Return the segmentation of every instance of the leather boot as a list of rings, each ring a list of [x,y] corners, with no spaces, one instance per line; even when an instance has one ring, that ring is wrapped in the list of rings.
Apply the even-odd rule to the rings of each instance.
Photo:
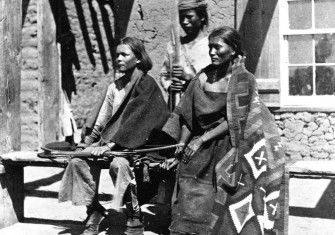
[[[98,235],[99,227],[100,222],[101,222],[104,217],[100,212],[96,211],[93,211],[88,217],[87,221],[85,225],[85,229],[82,234],[83,235]]]
[[[143,235],[144,233],[144,226],[142,222],[142,216],[140,208],[137,197],[137,190],[136,185],[130,184],[129,184],[125,197],[125,201],[127,212],[127,220],[126,229],[124,233],[126,235]]]
[[[105,208],[99,203],[97,203],[97,204],[89,206],[87,206],[87,213],[88,215],[85,221],[85,229],[82,234],[83,235],[98,235],[99,225],[103,218],[107,216],[107,212]]]

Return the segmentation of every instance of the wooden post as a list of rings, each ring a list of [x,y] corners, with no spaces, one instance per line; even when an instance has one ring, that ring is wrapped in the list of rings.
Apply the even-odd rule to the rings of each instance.
[[[21,52],[22,13],[22,5],[21,1],[13,0],[7,0],[5,1],[0,1],[0,154],[14,150],[20,150],[21,135],[20,116],[20,104]],[[23,198],[19,198],[20,194],[16,194],[15,190],[22,189],[16,184],[21,180],[23,188],[23,169],[8,169],[7,175],[5,169],[0,163],[0,228],[14,224],[23,218],[23,203]],[[18,212],[13,210],[13,203],[18,208]],[[8,180],[12,182],[12,187],[7,184]],[[14,196],[17,200],[12,201],[10,197]],[[11,178],[13,171],[17,177]]]
[[[288,235],[289,217],[289,186],[290,174],[290,170],[289,166],[287,166],[285,167],[284,184],[284,212],[283,210],[284,216],[283,214],[284,218],[283,224],[284,223],[283,233],[284,235]]]
[[[21,62],[21,41],[22,19],[22,10],[21,1],[13,0],[8,0],[4,1],[0,1],[0,154],[12,150],[19,150],[20,148],[21,137],[20,118],[20,84],[21,72],[20,68]]]
[[[239,30],[242,40],[243,48],[246,52],[247,56],[246,61],[246,68],[257,77],[257,83],[264,87],[269,85],[272,87],[278,86],[280,75],[280,69],[279,18],[279,9],[278,4],[279,0],[235,0],[235,27]],[[280,97],[278,88],[275,90],[271,89],[267,91],[263,89],[260,93],[261,98],[267,106],[278,107],[279,105]],[[259,84],[264,82],[266,84]]]
[[[66,92],[63,92],[61,78],[62,80],[62,76],[61,59],[61,47],[60,43],[57,43],[58,62],[58,80],[59,98],[59,118],[58,122],[59,132],[58,138],[61,139],[65,139],[64,132],[64,130],[62,130],[62,123],[65,111],[64,108],[65,97],[64,94]]]
[[[46,0],[38,0],[37,5],[38,50],[39,68],[39,142],[40,146],[45,145],[45,144],[59,139],[59,116],[60,107],[59,75],[59,59],[56,38],[56,23],[50,5],[50,1]]]

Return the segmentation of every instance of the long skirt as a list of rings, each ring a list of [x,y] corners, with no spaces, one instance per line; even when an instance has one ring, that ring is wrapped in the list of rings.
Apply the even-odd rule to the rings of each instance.
[[[224,200],[226,192],[217,191],[216,185],[215,166],[218,161],[228,152],[231,146],[228,136],[222,139],[218,139],[206,144],[202,149],[194,154],[188,163],[180,163],[178,175],[178,191],[177,200],[172,209],[172,222],[170,228],[171,234],[199,234],[203,235],[212,234],[218,221],[218,216],[214,213],[215,207],[215,199],[219,194]]]

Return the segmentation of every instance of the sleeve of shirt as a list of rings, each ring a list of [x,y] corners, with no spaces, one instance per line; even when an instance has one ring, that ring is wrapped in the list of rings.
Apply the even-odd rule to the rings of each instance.
[[[96,123],[94,128],[98,130],[100,129],[100,130],[105,126],[109,119],[112,114],[113,108],[113,103],[114,97],[113,90],[115,86],[115,83],[112,83],[108,88],[108,90],[104,101],[98,115]]]
[[[85,144],[91,145],[92,143],[97,142],[100,138],[100,134],[104,127],[107,123],[113,110],[113,102],[114,96],[113,91],[113,87],[115,87],[115,83],[112,83],[108,88],[105,98],[101,107],[96,121],[93,129],[90,135],[85,137]]]
[[[196,47],[195,47],[190,56],[192,57],[192,65],[195,70],[196,74],[197,73],[202,69],[211,64],[211,59],[209,55],[208,38],[205,38],[203,39],[197,43]]]

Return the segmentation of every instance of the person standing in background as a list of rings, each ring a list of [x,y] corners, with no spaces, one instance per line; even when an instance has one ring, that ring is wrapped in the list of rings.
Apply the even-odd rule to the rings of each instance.
[[[185,90],[189,82],[195,75],[199,71],[211,63],[208,53],[208,35],[206,30],[208,25],[208,19],[207,4],[205,0],[179,0],[178,7],[180,23],[186,35],[180,38],[181,44],[181,56],[179,64],[172,64],[172,68],[170,68],[170,60],[171,56],[174,52],[173,49],[172,42],[168,42],[166,53],[161,71],[159,77],[160,83],[163,88],[163,93],[165,101],[168,101],[169,97],[168,92],[170,89],[174,92],[181,92]],[[91,133],[95,124],[97,117],[103,101],[101,98],[93,109],[82,128],[81,137],[81,142],[84,143],[85,136],[89,136]],[[105,97],[107,89],[102,92],[102,97]],[[170,70],[172,74],[170,75]]]
[[[195,75],[199,71],[211,63],[208,53],[208,37],[207,32],[208,20],[207,3],[203,0],[179,0],[178,7],[180,24],[186,35],[180,38],[181,45],[180,62],[179,64],[174,64],[170,62],[171,58],[174,53],[172,42],[170,41],[167,46],[167,52],[160,75],[160,82],[166,92],[165,94],[165,100],[168,101],[168,92],[170,89],[174,92],[181,92],[185,90],[189,82]]]

